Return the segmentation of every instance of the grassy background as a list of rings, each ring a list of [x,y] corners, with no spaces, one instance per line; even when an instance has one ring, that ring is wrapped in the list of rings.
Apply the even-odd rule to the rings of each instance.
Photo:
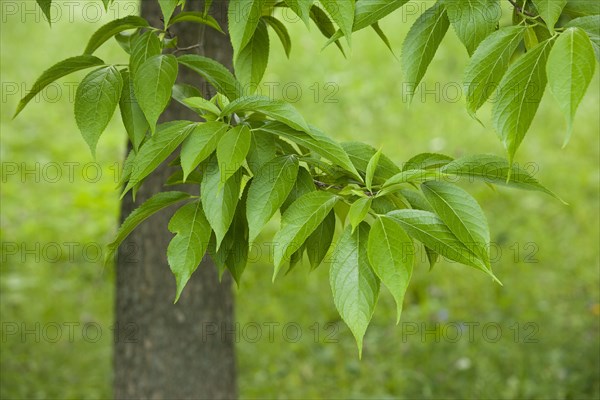
[[[338,319],[331,298],[326,267],[309,274],[306,266],[271,285],[272,267],[261,256],[249,267],[237,296],[239,387],[244,398],[579,398],[599,398],[599,234],[599,80],[597,74],[578,112],[572,141],[566,149],[560,149],[566,125],[554,99],[547,93],[529,134],[517,156],[517,162],[528,165],[545,185],[559,193],[571,205],[565,206],[544,194],[491,189],[478,183],[469,187],[487,213],[494,243],[495,271],[505,285],[501,288],[473,269],[443,262],[430,273],[423,261],[416,267],[400,326],[396,326],[392,297],[384,290],[366,339],[362,362],[358,360],[352,335]],[[90,34],[115,13],[96,21],[94,6],[76,6],[71,21],[67,9],[53,27],[21,11],[34,8],[33,1],[17,3],[18,15],[3,7],[0,44],[2,93],[1,111],[2,207],[0,229],[2,243],[1,294],[2,342],[1,398],[110,398],[113,289],[113,271],[102,268],[97,251],[115,232],[119,201],[115,188],[115,166],[123,155],[123,131],[116,117],[100,141],[95,164],[78,132],[72,116],[72,84],[83,75],[66,77],[53,89],[61,91],[45,93],[53,104],[33,103],[15,120],[10,120],[19,98],[43,69],[55,62],[81,52]],[[346,60],[332,47],[319,52],[324,41],[313,25],[309,33],[301,23],[289,23],[295,49],[289,61],[274,37],[266,82],[281,82],[274,95],[292,100],[309,121],[339,140],[361,140],[381,148],[398,163],[427,150],[457,156],[475,152],[500,154],[504,151],[490,126],[488,105],[480,113],[484,127],[469,117],[457,90],[468,55],[450,31],[424,79],[428,95],[416,97],[409,109],[404,101],[400,65],[372,31],[354,35],[352,53]],[[397,54],[413,16],[408,7],[382,23]],[[102,59],[123,63],[124,53],[113,43],[98,51]],[[119,17],[131,11],[129,2],[119,2],[115,9]]]

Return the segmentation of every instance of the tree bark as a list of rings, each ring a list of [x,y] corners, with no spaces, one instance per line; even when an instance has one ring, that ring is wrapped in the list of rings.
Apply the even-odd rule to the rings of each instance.
[[[171,208],[152,217],[135,230],[121,247],[117,263],[116,286],[116,313],[114,359],[114,397],[118,399],[229,399],[237,397],[233,335],[220,329],[233,326],[233,299],[230,276],[224,276],[223,283],[219,283],[215,266],[209,258],[205,258],[188,283],[178,303],[174,305],[175,281],[167,264],[166,249],[173,235],[167,229],[168,222],[175,209]],[[231,68],[232,50],[227,36],[198,24],[182,24],[169,30],[178,37],[178,46],[182,48],[199,44],[193,51],[215,59]],[[161,190],[172,170],[164,163],[143,184],[134,203],[129,195],[123,201],[121,210],[123,219],[141,203]],[[142,1],[142,16],[148,19],[153,26],[161,26],[158,1]],[[162,116],[163,120],[196,119],[186,109],[172,103]],[[213,5],[212,15],[226,28],[227,2],[220,0]],[[201,82],[197,74],[180,67],[180,80],[197,85]],[[204,1],[187,0],[186,11],[203,11]]]

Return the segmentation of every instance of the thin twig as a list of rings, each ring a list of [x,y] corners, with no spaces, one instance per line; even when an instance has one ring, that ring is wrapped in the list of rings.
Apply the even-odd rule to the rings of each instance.
[[[194,45],[182,48],[177,47],[174,52],[175,53],[183,51],[193,50],[191,49],[199,48],[200,46],[200,44],[195,44],[197,45]]]

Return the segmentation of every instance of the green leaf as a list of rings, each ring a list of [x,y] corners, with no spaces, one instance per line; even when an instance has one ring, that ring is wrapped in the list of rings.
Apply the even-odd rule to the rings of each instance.
[[[457,35],[471,56],[481,42],[484,39],[491,33],[495,31],[502,13],[500,7],[499,0],[444,0],[446,7],[449,19],[452,24]]]
[[[152,31],[147,31],[134,40],[131,46],[131,53],[129,66],[131,75],[134,76],[141,65],[148,59],[154,56],[160,55],[162,51],[162,45],[160,40],[156,34]]]
[[[545,68],[547,59],[555,40],[551,39],[541,43],[512,64],[498,87],[498,94],[492,112],[494,126],[504,144],[509,156],[509,164],[513,161],[514,155],[529,128],[539,106],[547,81]]]
[[[354,202],[351,206],[348,213],[348,217],[350,224],[352,228],[352,232],[354,232],[355,228],[364,220],[368,213],[371,207],[372,201],[371,196],[366,198],[361,198]]]
[[[201,196],[203,208],[210,224],[215,233],[216,239],[216,249],[218,250],[234,218],[237,205],[239,200],[242,175],[241,169],[223,184],[221,182],[221,172],[217,162],[211,160],[205,169],[201,187]]]
[[[360,172],[365,174],[368,167],[368,163],[377,152],[377,150],[366,144],[359,142],[346,142],[341,144],[344,150],[347,154],[355,168]],[[382,153],[373,177],[373,183],[380,184],[392,176],[400,172],[400,168],[389,159],[386,155]]]
[[[283,46],[285,53],[288,58],[290,57],[291,49],[291,39],[287,30],[287,29],[283,23],[277,19],[271,16],[262,16],[261,19],[267,23],[273,30],[279,38]]]
[[[51,6],[52,0],[36,0],[38,5],[44,14],[49,24],[50,26],[52,22],[51,13]]]
[[[594,50],[596,54],[596,58],[600,63],[600,15],[593,15],[589,16],[577,18],[570,21],[564,27],[577,27],[583,29],[587,34],[593,46]]]
[[[241,283],[241,277],[246,267],[248,260],[249,247],[248,230],[248,225],[246,221],[246,206],[248,191],[247,185],[241,199],[238,203],[234,218],[224,241],[230,241],[228,255],[225,262],[227,268],[236,282],[238,288]]]
[[[409,1],[407,0],[360,0],[356,2],[353,32],[370,26],[404,5]]]
[[[370,192],[373,182],[373,178],[378,167],[380,156],[381,158],[381,149],[375,153],[371,158],[368,163],[365,174],[365,185]]]
[[[235,56],[234,60],[239,53],[250,41],[256,29],[262,14],[262,10],[267,0],[230,0],[228,11],[229,33]]]
[[[228,69],[221,64],[209,58],[192,54],[188,54],[179,57],[177,62],[191,69],[200,75],[219,92],[225,95],[230,100],[234,100],[242,96],[243,94],[242,86],[235,78]]]
[[[507,70],[513,55],[523,37],[526,28],[522,26],[509,26],[501,29],[487,37],[479,46],[473,55],[465,71],[464,83],[468,110],[472,115],[484,104],[496,88]]]
[[[272,138],[272,136],[264,132],[258,131],[252,132],[252,139],[249,152],[246,158],[248,166],[254,175],[258,174],[262,166],[276,157],[277,147]]]
[[[248,193],[247,212],[249,231],[249,240],[253,242],[266,224],[283,204],[292,189],[297,177],[299,164],[297,157],[293,156],[281,156],[265,164],[256,175],[253,180]]]
[[[126,70],[122,70],[121,73],[123,80],[123,87],[119,103],[120,110],[123,124],[128,134],[130,140],[136,152],[138,151],[140,146],[145,138],[149,127],[145,117],[135,97],[133,83],[130,78],[130,73]]]
[[[492,155],[470,155],[458,159],[448,164],[441,169],[441,172],[447,175],[452,175],[467,179],[470,181],[480,180],[490,184],[503,185],[523,190],[540,191],[548,194],[560,200],[558,196],[540,184],[529,172],[515,164],[509,165],[506,159]],[[510,181],[508,179],[510,174]]]
[[[249,93],[255,92],[260,83],[266,70],[268,62],[270,46],[269,37],[265,21],[260,21],[252,37],[248,43],[239,53],[234,62],[234,68],[236,76]]]
[[[403,302],[406,291],[412,275],[414,260],[414,245],[412,240],[397,222],[389,217],[381,216],[372,224],[368,239],[368,256],[372,269],[382,282],[390,291],[395,300],[397,307],[397,323],[399,323],[401,315]]]
[[[442,167],[455,159],[451,157],[443,154],[433,153],[422,153],[412,157],[403,166],[403,171],[414,169],[434,169]]]
[[[385,33],[380,27],[378,23],[377,22],[371,25],[371,26],[390,51],[395,58],[397,58],[394,52],[391,44],[388,38]]]
[[[359,352],[359,359],[362,355],[363,338],[372,317],[379,295],[379,280],[369,265],[367,244],[369,235],[369,225],[363,222],[354,233],[347,226],[336,246],[330,269],[330,281],[335,305],[342,318],[352,332],[356,340]]]
[[[14,114],[13,119],[17,116],[29,102],[32,99],[47,86],[58,79],[74,72],[96,66],[103,65],[104,61],[96,57],[88,55],[83,55],[66,59],[54,65],[47,70],[43,72],[41,76],[37,79],[29,93],[21,99]]]
[[[439,46],[449,27],[449,22],[445,7],[441,0],[424,12],[411,27],[405,39],[402,50],[402,64],[406,82],[410,85],[409,96],[409,102],[412,101],[416,88],[422,79]]]
[[[311,267],[312,270],[316,269],[323,261],[332,243],[335,230],[336,220],[334,211],[331,211],[323,221],[317,228],[308,238],[305,243],[308,256]]]
[[[288,103],[278,100],[272,100],[263,96],[245,96],[233,101],[222,110],[221,116],[231,115],[235,113],[248,112],[260,112],[297,130],[303,131],[310,134],[311,129],[296,109]]]
[[[567,0],[532,0],[533,3],[537,10],[539,14],[545,22],[549,30],[552,35],[554,32],[554,27],[560,17],[564,7],[567,3]]]
[[[564,13],[573,17],[578,17],[585,16],[596,15],[600,14],[600,2],[593,0],[567,0],[567,3],[564,8]]]
[[[210,27],[224,34],[225,33],[222,29],[217,21],[212,16],[208,15],[198,12],[192,11],[187,12],[183,12],[179,13],[170,20],[169,25],[173,25],[180,22],[192,22],[202,24]]]
[[[119,45],[126,53],[130,55],[131,53],[132,46],[135,40],[140,36],[138,30],[131,33],[118,33],[115,35],[115,39]]]
[[[353,29],[355,10],[355,0],[346,0],[342,1],[332,0],[320,0],[320,2],[340,29],[346,38],[349,44],[351,43],[351,36]]]
[[[317,191],[308,193],[299,198],[293,203],[289,207],[284,213],[282,217],[282,225],[281,230],[277,232],[273,240],[275,244],[274,253],[274,262],[275,268],[273,277],[273,281],[284,262],[288,260],[291,255],[299,249],[306,240],[316,229],[320,225],[339,199],[338,197],[328,192]]]
[[[90,148],[91,152],[95,157],[96,145],[101,135],[108,124],[119,102],[123,88],[123,80],[119,71],[113,66],[108,66],[93,71],[85,77],[79,85],[76,93],[74,110],[76,122],[80,130],[83,137]]]
[[[340,31],[336,31],[335,27],[332,22],[329,18],[327,14],[320,8],[315,5],[310,8],[310,17],[313,21],[319,30],[325,37],[329,39],[324,47],[325,47],[334,41],[344,57],[345,57],[345,53],[343,47],[338,39],[344,35]]]
[[[169,222],[168,227],[169,231],[176,234],[169,244],[167,251],[167,257],[169,265],[176,279],[177,290],[175,302],[177,302],[183,290],[194,271],[197,269],[207,249],[211,234],[211,228],[204,214],[200,200],[196,200],[181,207],[173,216]]]
[[[207,100],[202,97],[189,97],[181,99],[182,104],[204,116],[207,112],[212,114],[217,118],[220,114],[220,109],[213,103]],[[175,85],[174,90],[179,85]],[[177,98],[174,94],[172,98]]]
[[[153,134],[159,117],[166,108],[170,100],[173,86],[177,77],[178,69],[177,59],[172,55],[157,55],[146,60],[139,68],[134,76],[134,85],[135,93],[140,107],[144,113],[149,124],[151,130]]]
[[[281,207],[281,213],[283,214],[289,207],[293,203],[299,198],[308,193],[316,191],[316,187],[312,176],[309,171],[302,167],[299,167],[297,177],[288,196],[284,202]]]
[[[238,125],[224,134],[217,144],[217,158],[221,172],[221,182],[224,182],[237,172],[242,165],[250,148],[251,134],[247,125]]]
[[[279,122],[269,122],[259,128],[259,130],[284,137],[322,156],[352,174],[357,178],[362,179],[356,170],[345,151],[341,146],[324,134],[313,127],[310,130],[310,135],[304,132],[295,130]]]
[[[567,136],[564,143],[566,145],[571,135],[573,121],[578,107],[585,94],[594,75],[596,61],[594,57],[594,50],[586,33],[580,28],[571,27],[566,29],[558,38],[550,53],[546,67],[549,86],[567,120]]]
[[[296,13],[305,24],[308,27],[309,24],[310,10],[314,0],[284,0],[284,4],[285,3]]]
[[[179,0],[158,0],[159,5],[163,16],[164,22],[164,26],[166,27],[170,25],[169,21],[179,2]]]
[[[143,18],[133,15],[111,21],[100,28],[92,35],[84,51],[84,54],[91,54],[107,41],[117,34],[126,30],[147,27],[149,26],[147,21]]]
[[[453,184],[436,181],[422,183],[421,188],[422,191],[436,213],[460,241],[470,250],[482,260],[489,269],[491,269],[489,254],[490,236],[489,229],[485,215],[476,200],[464,190]]]
[[[183,180],[186,181],[188,177],[197,166],[211,155],[215,151],[220,140],[229,128],[229,125],[217,121],[197,124],[191,131],[187,138],[183,141],[180,154],[181,164],[183,172]]]
[[[131,213],[127,217],[120,227],[115,238],[108,246],[108,251],[104,262],[107,263],[112,259],[119,246],[138,225],[152,215],[161,210],[169,206],[184,200],[191,198],[191,195],[183,192],[172,191],[170,192],[161,192],[155,195],[145,202]]]
[[[450,230],[438,216],[428,211],[406,209],[393,211],[386,215],[398,221],[406,233],[434,251],[434,252],[454,261],[482,270],[497,280],[493,274],[487,267],[484,262],[468,249]]]
[[[123,193],[126,193],[129,189],[138,184],[161,164],[181,144],[198,124],[190,121],[172,121],[167,123],[159,125],[155,134],[148,139],[141,147],[136,156],[130,180]]]

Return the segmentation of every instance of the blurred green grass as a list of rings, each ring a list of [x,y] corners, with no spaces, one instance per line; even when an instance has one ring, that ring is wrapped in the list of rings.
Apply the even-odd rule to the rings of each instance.
[[[429,273],[424,262],[416,267],[400,326],[395,326],[394,303],[385,288],[366,338],[362,362],[358,360],[354,340],[337,315],[331,299],[326,265],[309,275],[306,265],[271,284],[272,267],[256,254],[257,262],[249,266],[237,295],[239,386],[243,398],[599,398],[599,329],[599,183],[600,81],[597,73],[577,115],[572,141],[565,150],[560,149],[566,125],[551,94],[547,93],[516,161],[536,169],[536,177],[570,203],[568,207],[543,194],[489,188],[478,184],[468,186],[487,212],[496,252],[494,269],[505,285],[501,288],[473,269],[445,262]],[[110,398],[113,274],[78,249],[70,259],[65,243],[87,243],[92,250],[108,241],[116,227],[118,204],[113,168],[123,155],[124,133],[116,117],[99,143],[97,161],[103,171],[97,183],[93,161],[72,119],[72,105],[66,95],[53,104],[32,104],[15,121],[11,120],[19,95],[9,93],[9,83],[29,84],[52,63],[82,51],[90,34],[103,22],[59,21],[51,28],[31,17],[3,16],[0,41],[3,94],[1,115],[2,209],[0,226],[3,248],[1,291],[2,349],[1,398]],[[312,123],[339,140],[361,140],[381,148],[398,163],[419,152],[436,151],[455,156],[476,152],[502,154],[503,150],[489,124],[489,108],[480,112],[484,127],[469,117],[455,91],[467,60],[466,52],[450,31],[425,77],[428,93],[422,102],[419,93],[409,108],[404,101],[400,65],[373,32],[363,31],[353,37],[352,54],[345,60],[333,46],[320,52],[324,41],[313,25],[309,33],[301,23],[289,24],[295,46],[288,62],[273,35],[272,54],[265,82],[281,82],[274,95],[295,101],[298,87],[303,92],[295,104]],[[7,334],[8,323],[49,326],[77,323],[73,341],[65,335],[57,342]],[[413,15],[402,12],[382,22],[397,55]],[[57,242],[63,254],[39,259],[27,254],[8,255],[7,246],[51,248]],[[23,177],[7,173],[15,165],[40,163],[40,171]],[[98,53],[107,60],[121,62],[125,54],[112,42]],[[51,184],[42,168],[54,162],[62,166],[63,178]],[[66,178],[68,162],[78,162],[72,182]],[[83,328],[100,327],[103,333],[96,343],[93,328],[84,337]],[[456,329],[472,326],[472,339],[466,329],[455,342]],[[78,77],[63,78],[62,90]]]

